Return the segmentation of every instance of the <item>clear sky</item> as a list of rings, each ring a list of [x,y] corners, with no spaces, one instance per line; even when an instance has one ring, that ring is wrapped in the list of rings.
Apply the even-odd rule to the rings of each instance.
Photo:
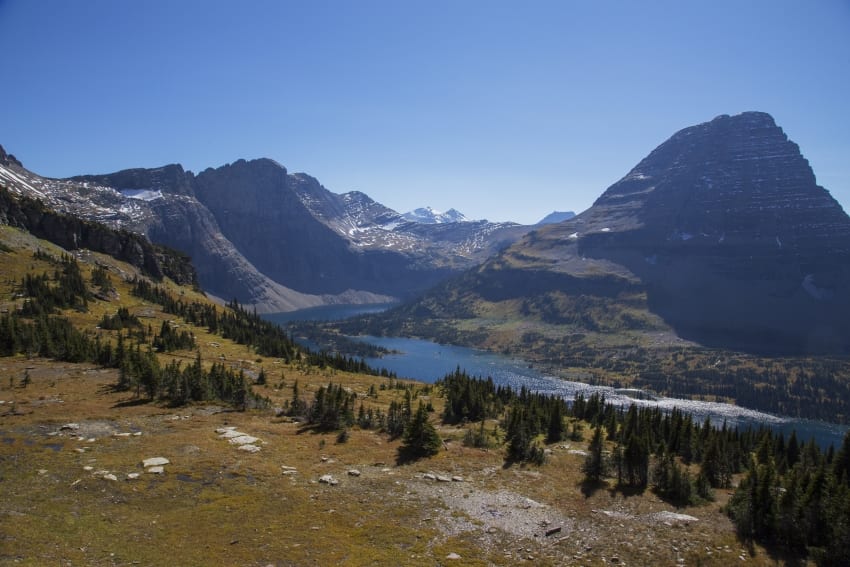
[[[470,217],[533,223],[554,210],[583,210],[650,151],[680,128],[749,109],[770,112],[809,160],[819,181],[850,211],[850,3],[846,0],[647,1],[349,0],[258,1],[122,0],[0,0],[0,143],[36,173],[56,177],[176,163],[196,172],[244,158],[271,157],[293,172],[308,172],[337,194],[357,189],[401,213],[426,204],[442,210],[455,207]]]

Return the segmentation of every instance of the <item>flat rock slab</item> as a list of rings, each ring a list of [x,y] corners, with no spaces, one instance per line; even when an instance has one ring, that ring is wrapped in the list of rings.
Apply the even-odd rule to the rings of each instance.
[[[234,429],[229,429],[231,430],[226,430],[222,433],[220,435],[221,438],[230,439],[238,437],[248,435],[238,431]]]
[[[142,464],[144,468],[155,467],[160,467],[167,464],[170,464],[170,462],[167,458],[161,457],[154,457],[143,460]]]
[[[696,522],[700,520],[693,516],[685,514],[681,514],[667,511],[663,511],[647,515],[649,518],[657,521],[678,522]]]
[[[164,472],[164,467],[162,466],[153,466],[146,469],[146,472],[153,474],[163,474]]]
[[[259,439],[255,437],[248,435],[243,434],[229,439],[230,444],[243,445],[256,443]]]
[[[238,451],[239,450],[251,453],[256,453],[260,451],[261,449],[260,447],[252,444],[243,444],[238,447]]]

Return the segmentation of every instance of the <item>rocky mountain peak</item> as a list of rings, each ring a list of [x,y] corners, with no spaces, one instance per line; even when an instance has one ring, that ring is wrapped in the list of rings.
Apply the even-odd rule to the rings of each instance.
[[[569,221],[543,227],[508,253],[512,259],[537,258],[556,261],[552,268],[575,275],[612,274],[646,286],[651,307],[685,336],[709,343],[742,348],[812,351],[850,349],[847,339],[848,323],[834,314],[850,310],[850,219],[826,190],[817,185],[809,163],[768,113],[748,112],[734,116],[724,115],[676,133],[650,153],[624,177],[606,190],[588,210]]]
[[[457,210],[452,208],[445,212],[438,211],[429,206],[416,209],[402,215],[402,218],[410,222],[426,224],[437,224],[463,222],[467,222],[469,219]]]
[[[21,162],[15,158],[15,155],[7,154],[1,144],[0,146],[0,165],[6,166],[10,166],[23,167]]]
[[[72,177],[72,181],[84,183],[93,183],[104,186],[112,187],[131,196],[142,194],[147,195],[146,200],[155,194],[166,193],[180,195],[193,195],[192,184],[194,174],[185,170],[180,164],[170,164],[156,168],[135,168],[122,170],[114,173],[101,175],[87,175]]]
[[[779,189],[788,189],[791,185],[814,185],[815,179],[807,161],[802,157],[798,146],[789,139],[769,114],[758,112],[747,112],[734,116],[722,115],[709,122],[683,129],[655,149],[623,178],[605,191],[595,204],[610,205],[622,201],[636,200],[648,204],[657,199],[663,199],[657,193],[681,193],[698,194],[702,192],[715,193],[723,189],[759,193]],[[772,182],[781,178],[783,182],[778,186]],[[726,182],[734,179],[736,186],[732,187]]]

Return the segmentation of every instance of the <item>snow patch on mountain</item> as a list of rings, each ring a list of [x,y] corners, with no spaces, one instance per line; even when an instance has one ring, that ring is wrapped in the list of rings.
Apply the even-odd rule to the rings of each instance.
[[[154,201],[163,197],[161,190],[145,189],[121,189],[119,192],[126,197],[144,201]]]
[[[419,208],[401,215],[405,220],[424,224],[441,224],[459,222],[471,222],[468,218],[457,210],[453,208],[445,212],[437,211],[429,206],[427,207]]]

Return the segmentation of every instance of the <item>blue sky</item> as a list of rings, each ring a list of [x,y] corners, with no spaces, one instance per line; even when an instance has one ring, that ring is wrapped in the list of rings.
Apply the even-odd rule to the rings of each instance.
[[[0,0],[0,52],[3,58],[0,97],[0,143],[35,172],[56,177],[176,163],[196,172],[244,158],[271,157],[292,171],[308,172],[337,194],[356,189],[401,212],[426,204],[444,210],[452,206],[472,217],[533,223],[553,210],[582,210],[674,131],[721,115],[756,109],[771,113],[809,160],[820,182],[850,211],[850,4],[847,0],[666,2],[439,0],[240,1]]]

